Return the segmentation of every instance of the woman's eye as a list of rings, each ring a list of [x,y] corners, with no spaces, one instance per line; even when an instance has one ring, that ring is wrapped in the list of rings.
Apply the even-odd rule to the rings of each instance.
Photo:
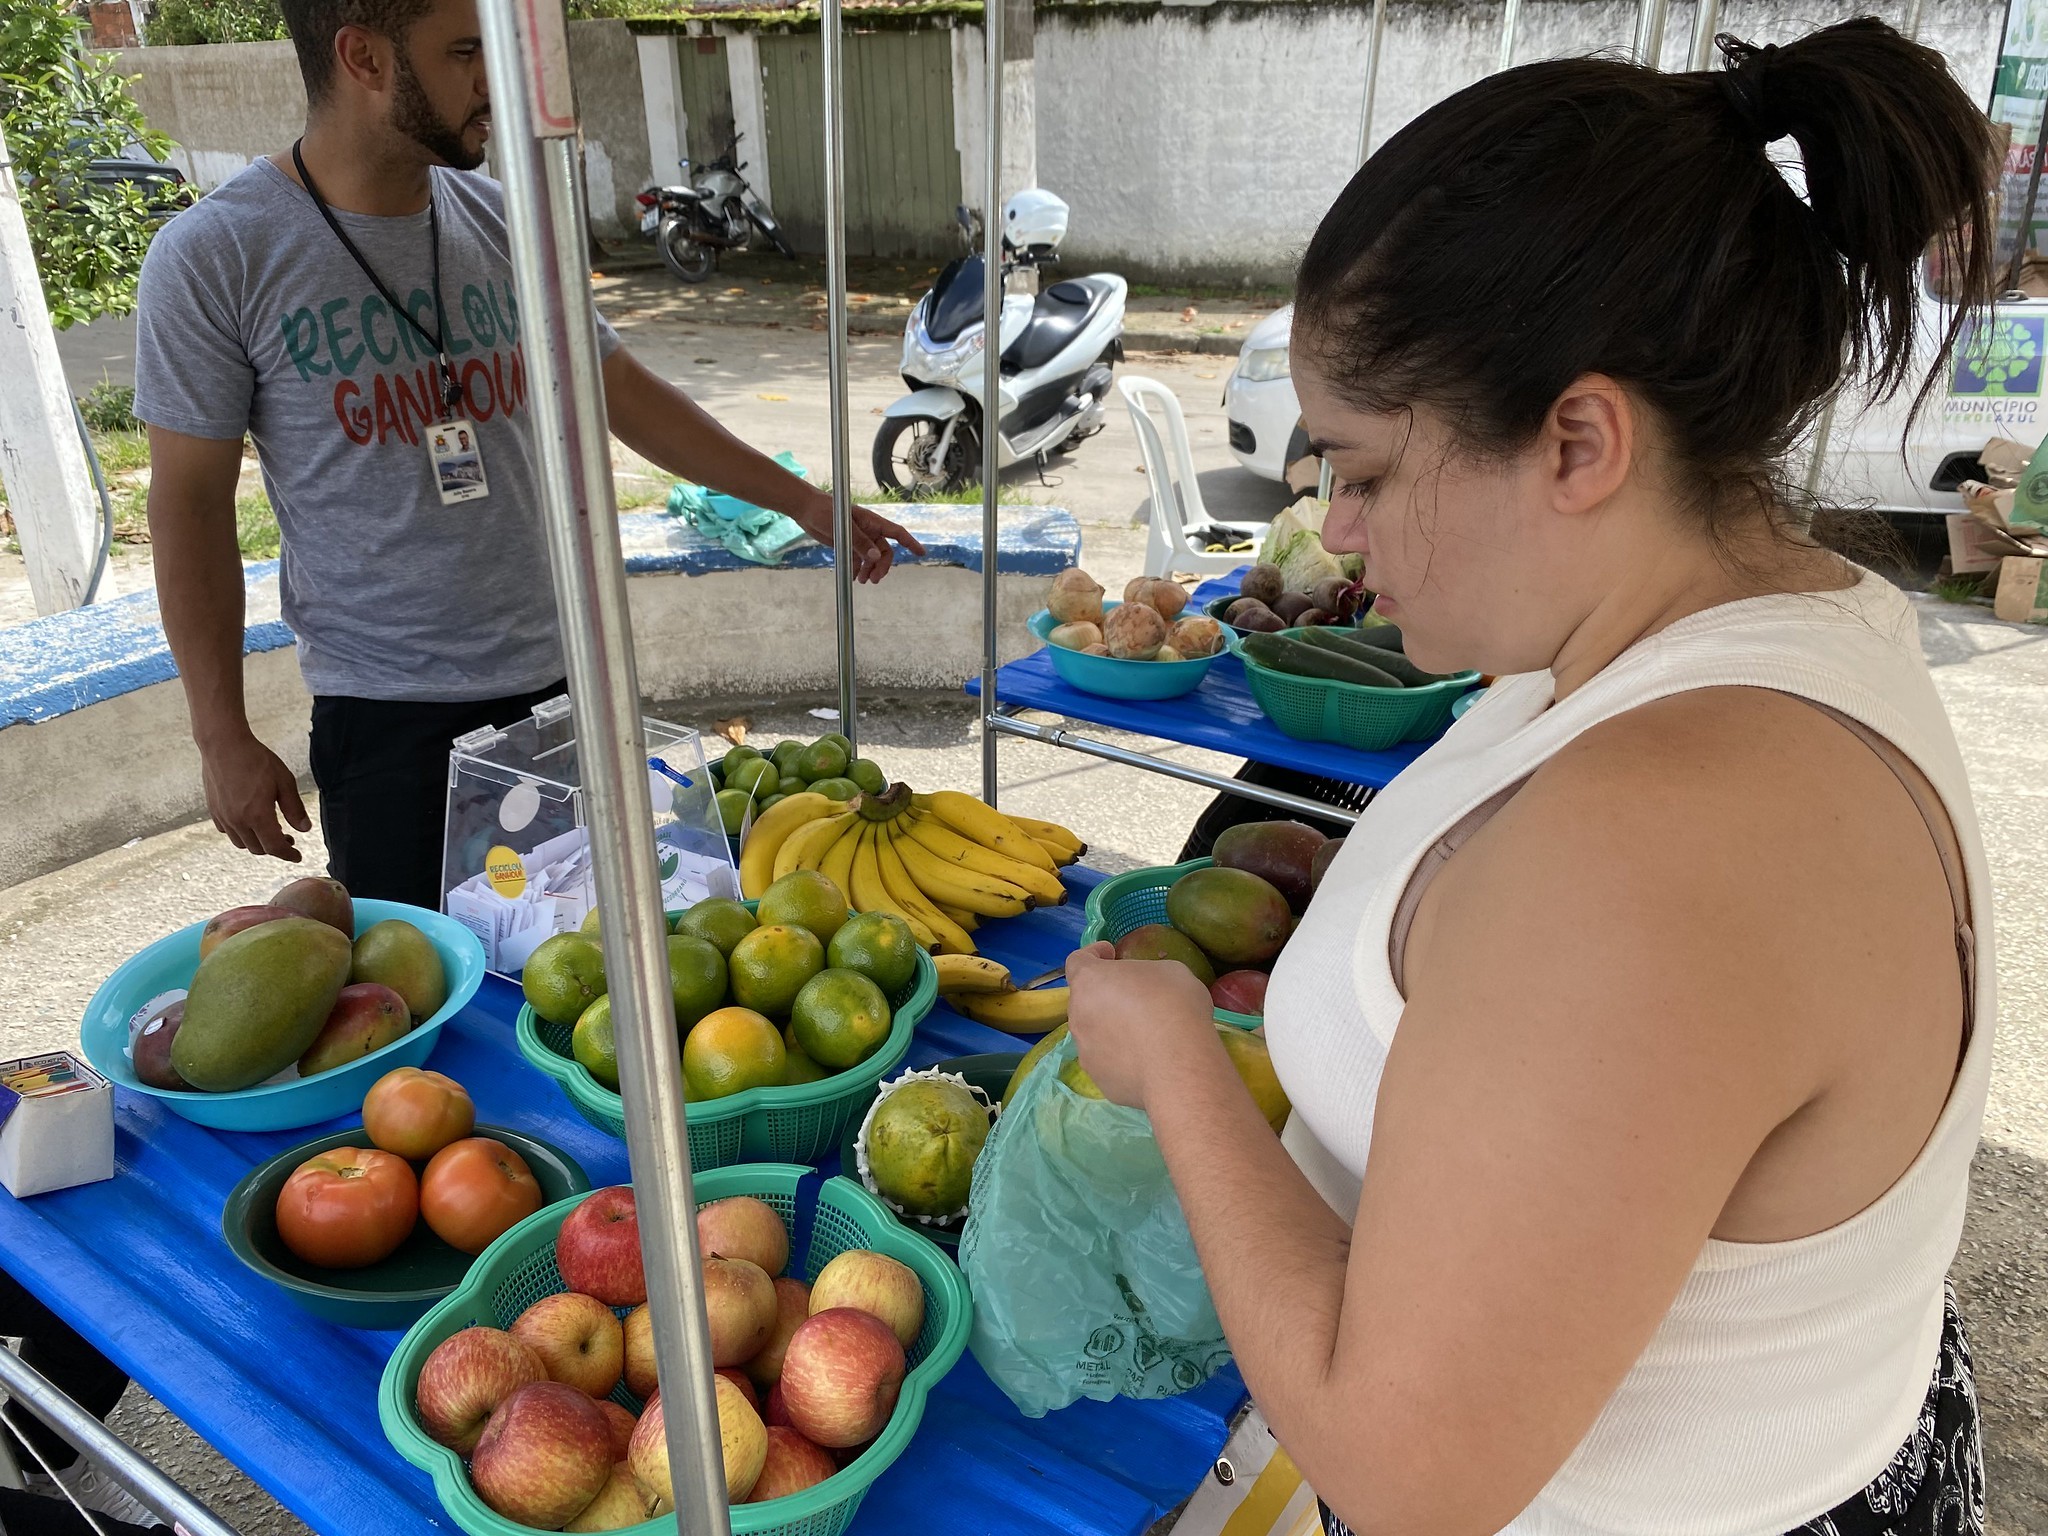
[[[1376,489],[1378,482],[1377,478],[1345,481],[1337,489],[1335,494],[1340,497],[1362,501],[1370,496]]]

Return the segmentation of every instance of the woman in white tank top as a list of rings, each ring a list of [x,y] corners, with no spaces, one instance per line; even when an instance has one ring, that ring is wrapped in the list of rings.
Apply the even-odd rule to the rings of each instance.
[[[1988,879],[1964,773],[1900,594],[1806,538],[1775,468],[1829,393],[1856,378],[1896,390],[1912,358],[1918,255],[1935,240],[1963,293],[1988,291],[1987,191],[1988,127],[1933,53],[1866,19],[1761,51],[1724,38],[1725,71],[1667,76],[1609,60],[1552,61],[1494,75],[1413,121],[1362,168],[1318,230],[1299,275],[1292,362],[1306,422],[1339,480],[1324,541],[1365,557],[1365,579],[1420,666],[1499,674],[1492,693],[1367,809],[1272,975],[1266,1032],[1295,1113],[1282,1145],[1266,1128],[1214,1039],[1206,993],[1180,966],[1073,957],[1072,1031],[1103,1090],[1150,1113],[1240,1368],[1276,1435],[1324,1500],[1329,1531],[1392,1536],[1855,1536],[1980,1530],[1984,1495],[1967,1350],[1946,1293],[1986,1091],[1993,1019]],[[1810,205],[1786,185],[1764,147],[1789,135],[1803,155]]]

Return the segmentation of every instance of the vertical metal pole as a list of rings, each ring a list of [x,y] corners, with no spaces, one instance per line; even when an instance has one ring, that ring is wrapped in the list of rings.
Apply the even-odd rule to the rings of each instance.
[[[1633,49],[1633,56],[1636,62],[1652,69],[1659,68],[1669,0],[1639,0]]]
[[[1901,30],[1908,39],[1917,41],[1922,23],[1923,0],[1910,0]]]
[[[2007,292],[2018,288],[2030,244],[2030,238],[2042,175],[2044,157],[2048,157],[2048,99],[2043,99],[2042,114],[2015,239],[2015,248],[2005,286]]]
[[[1505,4],[1496,70],[1507,70],[1512,64],[1519,16],[1520,0],[1505,0]]]
[[[982,629],[984,647],[981,696],[984,715],[993,715],[998,708],[997,677],[999,514],[999,459],[1001,410],[1001,323],[1004,292],[1002,236],[1001,155],[1003,116],[1004,0],[984,0],[986,103],[984,179],[984,336],[982,409],[983,595]],[[982,734],[982,798],[992,806],[998,801],[998,734],[984,723]]]
[[[647,1285],[679,1528],[697,1536],[727,1536],[729,1525],[709,1336],[701,1293],[684,1105],[640,707],[589,275],[564,11],[559,6],[483,0],[480,9],[493,89],[494,160],[503,182],[514,276],[523,301],[520,326],[556,593],[561,610],[581,773],[590,815],[605,954]]]
[[[1377,80],[1384,39],[1386,0],[1373,0],[1372,20],[1369,32],[1356,164],[1362,166],[1370,158],[1376,102]],[[1325,459],[1319,468],[1318,499],[1326,503],[1331,499],[1334,473]]]
[[[1718,30],[1718,0],[1696,0],[1695,13],[1688,60],[1689,69],[1696,72],[1711,69],[1715,51],[1714,40]]]
[[[824,0],[820,21],[823,78],[826,265],[829,391],[835,550],[835,605],[841,732],[858,746],[854,619],[855,565],[852,536],[851,465],[849,445],[846,238],[843,166],[843,43],[840,0]]]

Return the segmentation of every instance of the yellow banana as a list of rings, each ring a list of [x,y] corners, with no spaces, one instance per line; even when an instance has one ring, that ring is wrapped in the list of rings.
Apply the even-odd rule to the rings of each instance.
[[[975,914],[939,903],[934,903],[938,910],[951,921],[970,934],[979,928],[979,919]]]
[[[896,825],[892,823],[879,827],[875,836],[876,856],[883,887],[897,909],[932,933],[938,955],[946,956],[972,956],[975,946],[968,932],[953,922],[925,897],[908,874],[895,847]]]
[[[873,824],[862,827],[851,869],[851,904],[857,911],[886,913],[898,917],[908,925],[921,946],[930,949],[936,942],[936,934],[917,917],[905,910],[891,898],[881,878],[878,851],[883,829]]]
[[[1075,860],[1086,852],[1086,845],[1070,830],[1058,824],[1016,814],[1006,813],[1013,822],[1030,837],[1051,849],[1064,849]]]
[[[929,814],[964,838],[1049,875],[1055,874],[1055,867],[1050,858],[1014,820],[975,797],[954,791],[939,791],[931,794]]]
[[[1033,838],[1033,840],[1053,861],[1056,867],[1065,868],[1078,862],[1079,855],[1067,851],[1064,847]]]
[[[851,871],[855,853],[859,845],[861,830],[868,824],[855,817],[842,828],[839,836],[820,858],[818,869],[834,882],[841,895],[851,903]]]
[[[775,858],[773,878],[777,880],[799,869],[815,871],[823,855],[844,831],[852,818],[849,812],[812,821],[798,828],[785,839]]]
[[[936,857],[969,871],[1008,882],[1026,891],[1041,907],[1064,904],[1068,892],[1056,875],[1033,864],[1026,864],[964,837],[932,815],[915,814],[907,823],[907,834]]]
[[[974,1021],[1012,1034],[1040,1034],[1067,1022],[1070,993],[1067,987],[1048,987],[1034,990],[993,993],[960,993],[947,998],[949,1006]]]
[[[1009,969],[998,962],[980,955],[941,955],[935,960],[939,992],[944,996],[966,993],[980,994],[1006,992],[1016,990]]]
[[[788,796],[759,817],[754,823],[741,850],[740,871],[742,894],[749,899],[760,897],[772,882],[778,853],[786,839],[799,828],[816,819],[837,813],[842,807],[827,796],[808,791]]]
[[[894,843],[912,880],[933,903],[959,907],[983,917],[1008,917],[1020,915],[1036,903],[1020,886],[963,868],[936,856],[913,837],[901,837]]]

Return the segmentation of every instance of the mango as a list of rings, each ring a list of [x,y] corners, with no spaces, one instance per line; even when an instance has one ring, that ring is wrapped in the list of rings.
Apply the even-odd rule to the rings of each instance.
[[[1212,867],[1193,871],[1177,880],[1167,895],[1167,916],[1171,926],[1194,941],[1212,961],[1229,968],[1263,965],[1278,955],[1292,929],[1293,920],[1288,902],[1279,890],[1258,875],[1239,869]]]
[[[1215,866],[1247,871],[1271,883],[1286,899],[1292,912],[1304,912],[1314,888],[1314,858],[1328,840],[1323,833],[1301,822],[1289,820],[1247,822],[1226,828],[1215,840],[1212,855]]]
[[[340,881],[325,877],[303,877],[287,883],[272,899],[272,904],[328,924],[350,938],[354,936],[354,917],[352,897]]]
[[[132,1042],[131,1057],[136,1077],[147,1086],[174,1091],[190,1091],[190,1086],[170,1064],[170,1049],[181,1024],[185,1005],[181,1000],[172,1004],[159,1015],[145,1024]]]
[[[204,961],[227,937],[263,923],[300,914],[291,909],[271,904],[240,906],[226,910],[208,921],[202,930],[200,945],[200,958]]]
[[[389,919],[373,925],[354,943],[350,983],[379,983],[399,994],[417,1023],[426,1020],[439,1010],[447,999],[448,985],[444,963],[430,940],[417,927],[401,919]]]
[[[319,1034],[300,1058],[299,1069],[302,1078],[351,1063],[398,1040],[412,1029],[413,1023],[405,1000],[389,987],[376,983],[357,983],[344,986]]]
[[[256,1085],[297,1062],[318,1037],[350,973],[349,941],[331,925],[306,917],[290,917],[251,927],[224,940],[200,965],[190,984],[183,1019],[171,1044],[170,1065],[196,1091],[234,1092]]]
[[[1067,1037],[1069,1030],[1064,1022],[1046,1034],[1026,1052],[1014,1071],[1002,1094],[1002,1103],[1008,1104],[1031,1071],[1059,1042]]]
[[[1125,935],[1115,946],[1118,960],[1178,961],[1207,987],[1216,980],[1217,974],[1209,959],[1191,939],[1164,924],[1146,924]]]

